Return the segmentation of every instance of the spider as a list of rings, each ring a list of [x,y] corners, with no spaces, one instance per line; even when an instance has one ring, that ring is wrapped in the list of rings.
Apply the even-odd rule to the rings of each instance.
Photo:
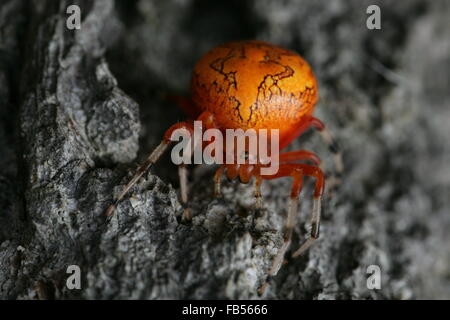
[[[320,134],[334,156],[336,175],[340,175],[343,170],[342,160],[337,144],[321,121],[313,116],[314,107],[318,99],[317,81],[308,63],[296,53],[263,41],[242,41],[228,43],[214,48],[204,55],[197,63],[194,68],[191,81],[191,99],[177,99],[178,103],[190,118],[201,122],[205,130],[213,128],[223,132],[227,129],[253,129],[258,132],[262,129],[279,129],[279,151],[283,150],[296,138],[310,128],[314,128]],[[231,180],[239,178],[242,183],[247,183],[253,178],[254,182],[256,207],[261,207],[261,194],[260,189],[262,181],[284,177],[291,177],[293,181],[287,207],[287,217],[284,232],[284,243],[274,259],[268,273],[267,279],[260,289],[263,293],[269,281],[280,269],[290,244],[304,175],[315,178],[310,235],[294,253],[292,257],[300,256],[319,236],[321,209],[321,200],[324,193],[325,179],[319,157],[312,152],[305,150],[279,152],[277,173],[264,176],[261,171],[268,165],[258,162],[251,165],[248,161],[244,163],[221,164],[214,175],[215,195],[220,196],[221,179],[224,174]],[[108,217],[112,215],[119,202],[123,199],[130,189],[142,176],[156,162],[172,143],[171,137],[175,130],[182,129],[193,132],[192,120],[175,124],[166,131],[162,141],[137,170],[132,178],[105,212]],[[188,220],[190,216],[188,208],[187,168],[185,164],[180,164],[179,171],[181,202],[184,208],[183,218]],[[313,164],[297,163],[300,161],[308,161]],[[244,159],[250,159],[247,152]],[[202,149],[208,144],[203,143]]]

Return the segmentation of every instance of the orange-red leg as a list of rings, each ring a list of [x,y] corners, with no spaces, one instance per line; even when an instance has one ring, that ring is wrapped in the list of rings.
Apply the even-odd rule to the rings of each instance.
[[[282,153],[279,156],[279,163],[281,164],[290,162],[301,161],[311,161],[315,165],[320,165],[321,161],[319,157],[314,153],[306,150],[297,150],[299,151],[294,151]],[[261,190],[262,179],[261,175],[256,174],[257,170],[255,167],[252,173],[255,177],[254,182],[255,208],[259,210],[262,206],[262,201]]]
[[[283,263],[285,255],[290,245],[293,229],[295,225],[295,218],[297,214],[298,202],[299,202],[298,198],[302,188],[303,180],[303,176],[312,176],[316,178],[314,194],[314,202],[312,216],[312,227],[310,236],[293,255],[293,257],[297,256],[303,252],[319,237],[320,215],[320,208],[321,198],[323,194],[324,186],[324,176],[321,169],[318,167],[305,164],[281,164],[278,173],[272,176],[262,176],[263,179],[273,179],[281,177],[290,176],[293,178],[293,182],[290,197],[288,203],[288,212],[284,234],[284,242],[278,253],[274,259],[271,267],[269,270],[267,280],[258,291],[262,294],[265,290],[272,277],[277,273]]]
[[[341,175],[344,169],[343,166],[342,155],[340,151],[340,148],[338,144],[326,127],[319,119],[313,117],[310,122],[312,127],[314,127],[320,134],[324,142],[327,144],[330,151],[334,156],[334,160],[336,173],[339,177]]]
[[[255,207],[256,209],[260,209],[262,206],[262,202],[261,187],[262,179],[260,175],[256,175],[255,177],[254,188],[255,203]]]
[[[179,181],[180,187],[180,197],[181,203],[183,207],[183,211],[182,220],[190,220],[191,216],[190,211],[188,207],[188,170],[185,164],[182,164],[178,166]]]
[[[227,164],[225,165],[226,171],[226,175],[227,177],[230,181],[236,179],[239,175],[239,169],[240,165],[238,164]]]
[[[172,125],[165,133],[162,141],[158,146],[148,157],[142,165],[138,167],[138,168],[134,175],[114,201],[105,212],[105,216],[110,217],[113,213],[118,204],[138,181],[164,153],[172,142],[171,137],[174,131],[178,129],[184,129],[189,131],[192,137],[193,129],[192,124],[188,122],[183,122]],[[180,167],[180,182],[182,202],[187,201],[187,173],[186,168]],[[212,114],[208,112],[203,112],[198,118],[198,120],[203,122],[206,128],[213,127],[214,125],[214,118]]]
[[[183,207],[183,211],[182,220],[188,221],[192,218],[188,203],[188,170],[185,164],[180,164],[178,167],[179,178],[181,203]],[[205,112],[199,116],[197,120],[202,121],[202,125],[206,129],[215,128],[214,118],[212,114],[208,112]],[[193,156],[192,155],[192,148],[189,157]],[[191,133],[192,135],[192,130]]]
[[[285,163],[299,161],[310,161],[315,165],[320,166],[321,162],[320,158],[314,153],[306,150],[299,150],[297,151],[285,152],[280,154],[279,157],[279,162],[281,163]]]
[[[215,197],[221,197],[221,179],[226,169],[226,174],[229,180],[233,180],[239,176],[241,182],[246,183],[254,176],[254,184],[255,192],[254,190],[255,202],[255,208],[260,209],[262,205],[262,200],[260,188],[261,187],[262,179],[260,175],[255,175],[255,167],[252,165],[245,165],[231,164],[227,165],[221,165],[216,171],[214,177],[214,193]]]
[[[343,165],[342,156],[338,143],[334,140],[332,136],[323,123],[318,119],[313,117],[305,118],[301,126],[299,126],[297,130],[293,132],[288,136],[285,137],[283,141],[280,141],[280,145],[281,149],[285,147],[293,140],[297,137],[301,135],[304,131],[310,128],[314,128],[318,132],[319,132],[322,139],[328,146],[331,153],[333,153],[333,158],[335,170],[334,174],[328,180],[328,186],[329,190],[331,190],[340,183],[340,178],[344,169]]]
[[[222,165],[216,170],[214,177],[214,196],[217,197],[221,197],[221,179],[223,175],[224,169],[225,171],[225,167],[226,166]]]

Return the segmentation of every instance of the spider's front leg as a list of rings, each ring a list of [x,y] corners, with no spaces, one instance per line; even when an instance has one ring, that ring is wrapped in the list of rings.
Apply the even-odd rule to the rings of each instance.
[[[187,221],[191,220],[192,216],[188,207],[188,178],[187,180],[188,171],[186,166],[183,162],[179,167],[179,171],[181,202],[183,206],[183,213],[182,220]],[[204,112],[196,119],[202,123],[202,127],[206,130],[211,129],[217,129],[214,116],[209,112]],[[203,150],[203,148],[208,144],[204,144],[201,142],[199,142]],[[195,146],[191,149],[191,153],[187,157],[192,157],[192,153]],[[204,138],[210,139],[206,132]]]
[[[268,273],[266,281],[259,289],[259,293],[263,294],[273,276],[275,276],[283,263],[285,255],[291,242],[292,234],[298,209],[299,197],[303,183],[303,176],[311,176],[316,178],[314,194],[314,203],[312,217],[312,228],[310,236],[296,252],[291,256],[295,257],[304,252],[319,236],[320,214],[320,204],[324,189],[324,176],[322,170],[318,167],[305,164],[298,164],[286,163],[280,165],[278,173],[272,176],[261,176],[266,180],[289,176],[293,178],[293,182],[290,196],[288,201],[287,216],[284,233],[284,242],[278,253],[274,259]]]
[[[104,214],[108,217],[111,217],[118,204],[125,196],[129,191],[139,180],[159,159],[168,148],[172,142],[171,137],[175,130],[181,129],[188,130],[192,137],[194,129],[191,122],[181,122],[171,126],[165,133],[161,142],[158,146],[138,168],[133,176],[113,202],[106,210]],[[183,218],[189,219],[190,215],[186,207],[188,199],[187,184],[187,169],[184,164],[181,164],[179,168],[180,185],[181,193],[181,201],[185,209],[184,208]],[[198,117],[197,121],[202,121],[206,128],[214,127],[214,116],[209,112],[204,112]]]

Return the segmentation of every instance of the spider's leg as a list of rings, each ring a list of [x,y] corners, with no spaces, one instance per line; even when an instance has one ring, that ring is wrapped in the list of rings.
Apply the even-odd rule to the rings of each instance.
[[[293,131],[288,135],[283,138],[280,143],[281,150],[285,147],[292,141],[297,137],[304,133],[307,129],[314,128],[320,135],[322,139],[328,146],[328,148],[333,155],[334,166],[335,170],[327,180],[327,186],[328,190],[332,193],[336,187],[340,184],[340,180],[344,169],[342,157],[339,146],[337,142],[332,136],[325,126],[319,119],[310,116],[305,118],[301,125],[297,129]],[[288,156],[286,157],[290,158],[296,152],[287,152]],[[312,158],[307,160],[314,160]]]
[[[178,166],[179,181],[180,187],[180,189],[181,203],[183,207],[183,211],[182,220],[186,220],[187,221],[191,219],[191,216],[190,211],[188,207],[188,170],[185,164],[182,164]]]
[[[255,203],[255,207],[257,210],[262,208],[262,203],[261,186],[262,180],[261,176],[257,175],[256,177],[255,175],[254,185],[255,191],[254,189]]]
[[[306,251],[313,243],[313,242],[319,238],[320,230],[321,203],[321,196],[315,196],[313,202],[313,208],[311,220],[311,230],[309,238],[306,240],[304,242],[292,255],[292,257],[296,257],[300,255]]]
[[[330,176],[332,177],[327,178],[327,189],[332,193],[337,186],[341,183],[341,178],[344,168],[343,164],[342,155],[339,145],[326,127],[319,119],[312,117],[310,120],[310,125],[316,129],[320,134],[323,140],[328,146],[330,152],[333,153],[333,159],[335,168],[335,172]]]
[[[183,207],[183,211],[182,220],[187,221],[191,220],[192,216],[189,208],[188,207],[188,170],[185,163],[183,163],[178,166],[178,168],[180,187],[181,203]],[[204,112],[199,116],[197,120],[202,122],[202,125],[207,129],[215,128],[216,126],[214,120],[214,116],[208,112]],[[194,148],[189,148],[190,152],[186,157],[192,157],[193,150],[195,147],[195,140],[194,143]]]
[[[214,195],[216,198],[221,197],[221,180],[225,167],[226,166],[222,165],[216,170],[214,177]]]
[[[293,257],[296,257],[309,248],[309,247],[319,235],[320,221],[321,197],[315,198],[312,215],[312,227],[310,237],[293,255]],[[313,162],[315,165],[320,166],[321,162],[320,158],[312,152],[305,150],[300,150],[298,151],[293,151],[280,154],[280,162],[287,162],[307,160]]]
[[[297,256],[306,250],[319,235],[320,209],[320,201],[323,193],[324,185],[324,177],[320,167],[303,164],[281,164],[278,173],[272,176],[262,177],[265,179],[273,179],[285,176],[291,176],[293,179],[293,183],[290,197],[288,203],[288,214],[285,227],[284,236],[284,242],[278,253],[274,259],[266,281],[259,290],[260,294],[264,293],[264,292],[273,276],[275,276],[283,263],[285,255],[290,245],[293,229],[295,225],[295,219],[299,202],[298,197],[302,188],[303,176],[312,176],[316,178],[314,197],[313,220],[313,224],[310,237],[293,255]]]
[[[272,279],[277,273],[283,264],[285,255],[289,247],[291,242],[292,234],[295,223],[295,218],[297,211],[299,199],[298,198],[302,188],[303,180],[303,175],[301,170],[297,170],[293,171],[288,168],[289,174],[283,169],[291,165],[285,164],[287,165],[281,165],[277,177],[280,171],[285,171],[285,175],[293,176],[293,181],[291,193],[288,201],[287,214],[287,219],[285,224],[284,237],[284,241],[282,246],[273,260],[267,276],[266,280],[260,288],[258,293],[263,294]]]
[[[125,196],[129,191],[138,181],[142,177],[144,173],[148,171],[151,167],[162,155],[167,149],[172,142],[171,139],[173,132],[178,129],[184,129],[189,131],[192,137],[193,128],[191,123],[185,122],[181,122],[171,126],[165,133],[162,141],[157,148],[153,151],[142,165],[138,167],[135,173],[131,179],[124,188],[111,205],[106,209],[105,214],[107,217],[111,217],[114,211],[118,204]],[[199,117],[198,120],[205,121],[209,124],[213,121],[213,117],[211,113],[207,112],[203,112]]]
[[[115,199],[113,203],[109,206],[105,212],[105,215],[108,217],[112,216],[113,213],[118,204],[125,196],[129,191],[138,181],[146,171],[150,169],[152,166],[161,156],[166,150],[170,144],[170,139],[168,142],[165,138],[152,153],[148,157],[144,163],[140,166],[138,168],[133,176],[120,193]]]
[[[284,163],[300,161],[310,161],[315,165],[320,166],[321,162],[320,158],[314,153],[306,150],[298,150],[296,151],[284,152],[279,155],[279,163]]]

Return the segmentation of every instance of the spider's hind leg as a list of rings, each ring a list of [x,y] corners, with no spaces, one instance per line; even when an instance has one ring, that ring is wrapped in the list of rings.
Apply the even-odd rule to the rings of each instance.
[[[333,158],[334,166],[335,171],[330,174],[332,175],[327,175],[327,193],[333,194],[336,188],[340,185],[341,181],[342,174],[344,170],[342,155],[339,144],[333,137],[322,121],[316,118],[311,118],[310,125],[314,127],[320,135],[322,139],[328,146],[329,151],[333,154]]]
[[[268,273],[266,280],[260,288],[258,293],[262,294],[264,293],[271,280],[277,273],[283,264],[286,253],[290,245],[294,226],[295,226],[295,217],[297,213],[299,200],[299,195],[301,191],[303,183],[303,176],[301,171],[296,171],[291,173],[294,180],[293,181],[291,193],[288,201],[287,212],[287,217],[284,229],[284,236],[283,234],[284,241],[282,246],[279,250],[273,261]]]
[[[316,178],[314,194],[314,203],[312,215],[312,228],[310,238],[304,242],[302,246],[293,254],[293,257],[298,256],[311,246],[311,244],[319,237],[319,231],[321,202],[321,198],[323,194],[324,184],[324,178],[322,170],[318,167],[304,164],[281,164],[277,174],[269,177],[265,177],[265,179],[273,179],[285,176],[291,176],[293,180],[292,188],[288,203],[288,213],[284,233],[284,242],[278,253],[274,259],[271,267],[269,270],[266,282],[259,288],[259,293],[263,294],[273,276],[274,277],[284,262],[284,258],[291,242],[292,234],[298,209],[299,197],[303,183],[303,176],[312,176]]]
[[[296,257],[300,255],[306,251],[314,242],[316,240],[319,238],[320,230],[321,203],[321,198],[320,196],[318,197],[314,197],[313,208],[311,220],[311,229],[309,238],[303,242],[299,249],[296,250],[292,255],[292,257]]]

